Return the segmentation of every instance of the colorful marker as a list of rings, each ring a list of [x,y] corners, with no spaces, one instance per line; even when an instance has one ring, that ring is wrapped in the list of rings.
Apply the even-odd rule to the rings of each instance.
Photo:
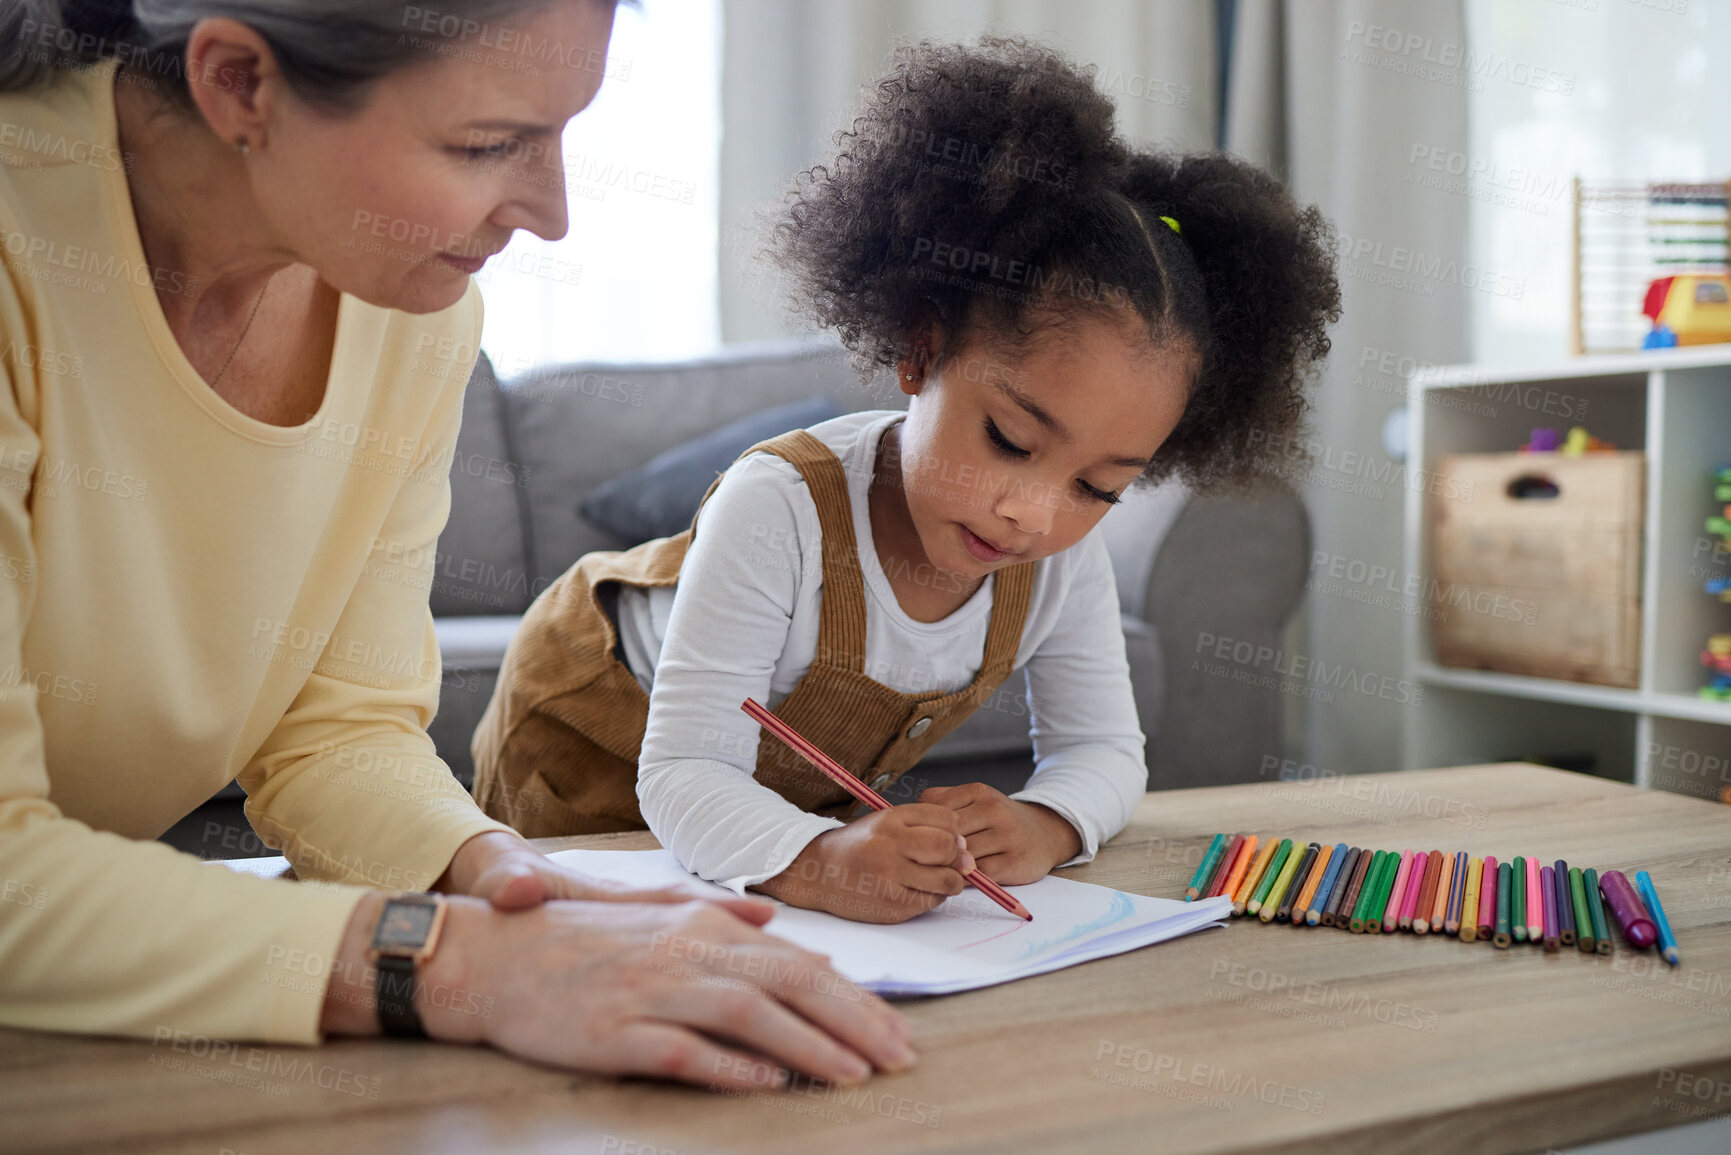
[[[1600,876],[1599,887],[1626,940],[1637,949],[1646,949],[1658,940],[1657,928],[1637,893],[1624,874],[1617,870],[1607,870]]]

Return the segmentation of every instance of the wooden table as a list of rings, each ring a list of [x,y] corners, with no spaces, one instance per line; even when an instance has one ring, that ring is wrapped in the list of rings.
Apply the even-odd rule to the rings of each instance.
[[[1731,807],[1521,764],[1175,791],[1148,796],[1131,825],[1074,877],[1151,895],[1179,896],[1210,836],[1225,828],[1388,849],[1410,846],[1504,856],[1533,852],[1583,865],[1652,871],[1684,953],[1676,971],[1620,942],[1612,958],[1397,935],[1374,937],[1246,922],[994,989],[906,1003],[922,1058],[913,1072],[845,1091],[823,1087],[729,1098],[654,1082],[597,1079],[520,1063],[486,1050],[411,1043],[337,1042],[318,1049],[240,1046],[227,1058],[185,1056],[176,1070],[148,1043],[0,1031],[0,1149],[8,1151],[126,1151],[253,1155],[364,1152],[610,1152],[637,1155],[677,1152],[1127,1151],[1504,1152],[1553,1147],[1731,1114]],[[641,833],[544,841],[546,846],[652,847]]]

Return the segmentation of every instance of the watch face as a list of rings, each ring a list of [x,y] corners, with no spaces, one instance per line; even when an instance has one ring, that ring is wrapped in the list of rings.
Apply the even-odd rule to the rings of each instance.
[[[418,949],[425,944],[438,909],[435,903],[416,903],[395,900],[387,902],[383,915],[376,925],[372,949],[384,951],[395,949]]]

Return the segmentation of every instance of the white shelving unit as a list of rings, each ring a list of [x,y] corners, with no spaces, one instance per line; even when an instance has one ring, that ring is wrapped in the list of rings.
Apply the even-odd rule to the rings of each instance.
[[[1523,444],[1534,427],[1582,425],[1623,449],[1645,449],[1648,468],[1642,568],[1641,673],[1638,688],[1629,689],[1438,666],[1432,652],[1429,621],[1406,615],[1408,678],[1425,689],[1424,707],[1414,712],[1405,733],[1405,765],[1426,767],[1524,757],[1544,760],[1590,759],[1592,772],[1644,786],[1716,798],[1731,781],[1731,704],[1701,699],[1695,691],[1707,678],[1697,658],[1709,633],[1731,631],[1731,608],[1703,592],[1704,577],[1725,571],[1731,559],[1715,551],[1702,521],[1713,513],[1712,471],[1731,460],[1731,346],[1722,345],[1579,358],[1557,365],[1506,370],[1467,365],[1429,369],[1412,378],[1409,390],[1410,451],[1405,524],[1405,571],[1428,583],[1432,573],[1425,479],[1440,456],[1453,452],[1507,452]]]

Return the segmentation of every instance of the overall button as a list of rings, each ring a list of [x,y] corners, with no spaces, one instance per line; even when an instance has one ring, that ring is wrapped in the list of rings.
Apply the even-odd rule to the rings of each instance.
[[[893,776],[890,772],[884,772],[879,774],[871,780],[870,785],[874,791],[880,791],[890,784]]]
[[[906,735],[907,739],[918,739],[929,730],[933,719],[929,716],[919,718],[909,729]]]

